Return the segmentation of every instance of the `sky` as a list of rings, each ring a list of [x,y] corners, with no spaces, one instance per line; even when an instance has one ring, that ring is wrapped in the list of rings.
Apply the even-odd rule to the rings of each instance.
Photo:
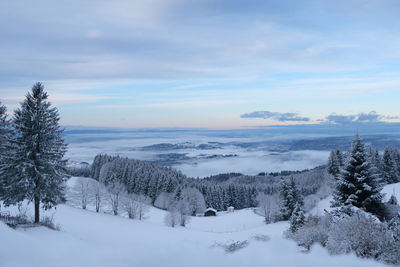
[[[35,82],[43,82],[52,102],[59,110],[62,125],[138,128],[185,128],[238,129],[273,125],[318,124],[386,123],[399,122],[400,76],[400,0],[352,0],[322,1],[314,0],[282,1],[250,0],[246,1],[172,0],[123,1],[81,0],[58,1],[2,0],[0,4],[0,99],[11,115]]]

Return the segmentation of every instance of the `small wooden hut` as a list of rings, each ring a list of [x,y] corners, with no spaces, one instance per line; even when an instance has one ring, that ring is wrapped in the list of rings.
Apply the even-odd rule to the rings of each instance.
[[[217,211],[215,209],[211,208],[207,208],[205,211],[204,216],[216,216]]]

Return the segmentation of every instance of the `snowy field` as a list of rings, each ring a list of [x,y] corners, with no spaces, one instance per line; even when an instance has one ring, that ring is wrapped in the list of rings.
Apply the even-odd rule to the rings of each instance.
[[[285,222],[267,225],[263,223],[263,218],[255,214],[251,208],[231,213],[220,212],[217,217],[193,217],[186,228],[170,228],[164,225],[165,212],[155,208],[151,208],[144,221],[130,220],[122,216],[117,216],[80,209],[71,202],[58,206],[56,210],[48,211],[47,215],[53,215],[55,222],[61,226],[61,231],[55,231],[42,227],[12,229],[0,222],[0,267],[14,267],[35,266],[40,267],[69,266],[143,266],[175,266],[268,266],[291,267],[295,266],[320,267],[350,266],[355,267],[386,266],[373,261],[360,259],[353,255],[330,256],[324,248],[315,245],[309,253],[301,252],[294,242],[283,238],[283,232],[289,225]],[[224,250],[219,244],[229,244],[233,242],[248,240],[248,246],[231,253]],[[400,184],[388,186],[383,189],[392,192],[395,187],[396,193],[400,191]],[[269,241],[261,241],[254,237],[268,235]],[[71,186],[80,179],[76,178],[68,184]],[[15,211],[15,207],[9,208]]]

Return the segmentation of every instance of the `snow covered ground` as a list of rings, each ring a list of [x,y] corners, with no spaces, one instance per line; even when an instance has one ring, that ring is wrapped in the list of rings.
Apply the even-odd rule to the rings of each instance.
[[[323,215],[324,213],[324,208],[328,211],[332,210],[330,202],[333,200],[332,196],[330,196],[326,198],[317,203],[316,206],[307,214],[316,215]],[[396,183],[394,184],[385,185],[381,192],[384,193],[384,200],[385,202],[389,200],[390,196],[393,195],[399,200],[400,200],[400,183]]]
[[[282,233],[288,226],[286,222],[282,222],[268,225],[263,223],[263,218],[255,214],[251,208],[230,213],[222,212],[216,217],[193,217],[186,228],[170,228],[164,225],[165,212],[155,208],[151,208],[145,221],[130,220],[124,217],[84,210],[73,206],[68,203],[46,213],[54,215],[54,219],[61,227],[61,231],[55,231],[42,227],[12,229],[0,222],[0,267],[25,266],[51,267],[58,266],[142,266],[175,266],[277,266],[282,267],[291,266],[323,267],[352,266],[356,267],[381,266],[385,265],[373,261],[360,259],[353,255],[330,256],[325,249],[317,246],[308,253],[301,252],[294,242],[283,238]],[[226,252],[219,244],[227,244],[237,241],[248,241],[248,246],[232,253]],[[266,235],[271,238],[267,241],[255,240],[257,235]]]
[[[395,183],[397,184],[391,184],[384,186],[384,187],[381,192],[385,194],[384,199],[386,201],[388,201],[391,195],[393,195],[398,199],[396,200],[400,200],[400,183]]]

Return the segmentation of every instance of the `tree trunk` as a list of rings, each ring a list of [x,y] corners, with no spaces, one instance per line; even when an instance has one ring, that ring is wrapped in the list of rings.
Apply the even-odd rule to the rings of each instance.
[[[40,219],[40,201],[39,197],[35,197],[34,199],[35,211],[35,223],[39,223]]]

